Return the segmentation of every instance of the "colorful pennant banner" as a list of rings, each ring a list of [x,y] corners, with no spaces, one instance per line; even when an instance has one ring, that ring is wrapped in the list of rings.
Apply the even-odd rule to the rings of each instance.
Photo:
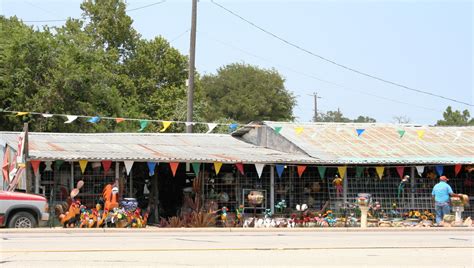
[[[192,167],[194,172],[197,178],[197,175],[198,177],[200,171],[200,167],[201,163],[192,163]]]
[[[126,169],[127,175],[130,175],[130,171],[132,170],[132,167],[134,163],[134,161],[126,160],[127,161],[123,161]]]
[[[155,174],[155,170],[157,163],[155,162],[147,162],[147,164],[149,171],[149,175],[150,177],[154,175]]]
[[[44,113],[40,115],[43,115],[41,116],[45,118],[49,118],[53,117],[53,114]]]
[[[384,172],[385,167],[381,166],[377,166],[376,168],[376,172],[380,180],[382,179]]]
[[[339,174],[341,179],[344,179],[345,177],[345,175],[347,168],[346,166],[339,166],[338,169]]]
[[[245,175],[244,170],[244,168],[243,163],[236,163],[235,165],[236,167],[242,175]]]
[[[356,169],[356,178],[361,178],[362,176],[362,174],[365,168],[360,166],[357,166]]]
[[[260,179],[263,171],[263,167],[264,169],[265,164],[257,163],[256,162],[255,167],[257,171],[258,176]]]
[[[418,172],[419,176],[423,176],[422,175],[424,171],[424,166],[416,166],[417,174]]]
[[[425,130],[418,130],[416,131],[419,139],[423,139],[425,132]]]
[[[68,120],[63,123],[69,124],[67,123],[72,123],[74,121],[79,117],[77,116],[72,115],[68,115],[66,116]]]
[[[457,176],[461,170],[462,169],[462,165],[460,164],[456,164],[455,167],[455,176]]]
[[[406,131],[404,130],[399,130],[397,131],[401,139],[403,136],[404,136]]]
[[[396,169],[398,174],[400,178],[403,178],[404,172],[405,167],[403,166],[397,166]]]
[[[299,126],[295,128],[295,132],[298,136],[299,135],[304,131],[304,128],[300,126]]]
[[[116,123],[120,123],[126,120],[123,118],[115,118]]]
[[[364,129],[356,129],[357,134],[360,138],[361,134],[366,130]]]
[[[34,172],[35,176],[38,176],[39,167],[41,162],[40,160],[31,160],[30,162]]]
[[[208,131],[205,133],[211,133],[217,125],[216,123],[209,123],[207,124],[208,126]]]
[[[274,127],[274,129],[275,133],[279,134],[281,132],[282,128],[281,126],[276,126],[278,127]]]
[[[98,123],[100,121],[100,117],[99,116],[95,116],[87,120],[87,122],[94,123]]]
[[[104,160],[102,161],[101,162],[101,163],[103,167],[104,171],[104,175],[108,175],[107,174],[112,164],[112,161],[108,160]]]
[[[305,165],[298,165],[297,168],[297,172],[300,179],[302,176],[302,175],[306,169],[308,167]]]
[[[81,173],[84,174],[88,161],[86,160],[79,160],[80,170],[81,168]]]
[[[179,166],[179,162],[171,162],[169,163],[172,171],[173,177],[175,177],[178,166]]]
[[[443,165],[438,165],[434,168],[436,168],[436,171],[439,176],[442,176],[443,175],[444,167]]]
[[[216,175],[218,175],[222,166],[222,162],[214,162],[214,167]]]
[[[149,121],[147,120],[140,120],[140,129],[138,131],[142,132],[148,125]]]
[[[282,175],[285,167],[284,165],[280,165],[279,164],[275,165],[275,166],[277,173],[277,174],[280,179]]]
[[[320,176],[321,179],[324,179],[325,178],[326,168],[327,167],[322,166],[318,166],[318,172]]]
[[[164,132],[168,129],[172,122],[170,121],[164,121],[162,122],[163,126],[163,127],[160,131],[160,132]]]

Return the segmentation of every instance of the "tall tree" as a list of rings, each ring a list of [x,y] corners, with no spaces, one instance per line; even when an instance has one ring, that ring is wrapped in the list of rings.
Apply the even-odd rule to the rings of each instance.
[[[224,118],[235,120],[242,123],[246,123],[255,120],[293,120],[292,110],[296,103],[294,95],[285,88],[282,76],[274,69],[264,69],[251,65],[238,63],[234,63],[222,67],[218,69],[216,74],[206,75],[202,77],[201,82],[203,96],[208,103],[208,109],[204,117],[208,120],[213,121]]]
[[[457,110],[453,111],[451,106],[448,106],[446,110],[443,114],[443,120],[439,120],[437,121],[437,125],[442,126],[461,126],[474,125],[474,118],[471,118],[469,111],[467,109],[461,112],[462,111]]]

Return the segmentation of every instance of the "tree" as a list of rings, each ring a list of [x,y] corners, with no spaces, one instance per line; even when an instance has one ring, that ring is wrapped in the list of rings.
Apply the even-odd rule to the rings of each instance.
[[[208,104],[208,108],[204,115],[205,120],[214,121],[224,118],[232,119],[238,122],[245,123],[256,120],[293,120],[292,110],[296,103],[294,95],[285,88],[284,84],[284,80],[278,72],[274,69],[264,69],[251,65],[238,63],[234,63],[222,67],[218,69],[216,74],[207,75],[203,76],[200,82],[202,87],[202,95],[204,99]]]
[[[438,126],[461,126],[474,125],[474,118],[471,118],[469,111],[467,109],[461,112],[462,111],[457,110],[453,111],[451,106],[448,106],[446,110],[443,114],[443,120],[438,120],[437,123]]]
[[[375,123],[376,121],[375,119],[367,116],[359,116],[355,119],[352,119],[354,120],[348,118],[343,115],[339,108],[335,111],[328,111],[325,113],[318,113],[318,122],[335,122],[348,123],[352,122],[359,123]]]
[[[400,124],[408,124],[412,121],[411,120],[408,116],[404,115],[399,115],[401,116],[394,116],[393,119],[395,123]]]

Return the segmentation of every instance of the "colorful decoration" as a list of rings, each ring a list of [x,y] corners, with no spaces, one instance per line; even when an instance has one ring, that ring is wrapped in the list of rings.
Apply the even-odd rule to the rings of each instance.
[[[122,122],[126,120],[123,118],[115,118],[115,120],[117,124]]]
[[[147,162],[147,164],[149,171],[149,175],[150,177],[154,175],[155,174],[155,170],[157,163],[155,162]]]
[[[281,126],[276,126],[278,127],[274,127],[274,129],[275,133],[279,134],[281,132],[282,128]]]
[[[80,170],[81,168],[81,173],[84,174],[88,161],[86,160],[79,160]]]
[[[443,175],[444,167],[443,165],[437,165],[436,167],[436,171],[438,175],[438,176],[442,176]]]
[[[300,179],[307,166],[303,165],[298,165],[297,168],[297,172],[299,176]]]
[[[257,171],[258,176],[260,179],[263,171],[263,167],[264,169],[265,164],[257,163],[256,162],[255,167]]]
[[[22,116],[27,115],[30,113],[28,112],[17,112],[17,116]]]
[[[137,131],[142,132],[148,125],[149,121],[147,120],[140,120],[140,129]]]
[[[322,166],[318,166],[318,172],[320,176],[320,177],[322,180],[325,176],[326,171],[326,167]]]
[[[69,123],[72,123],[74,121],[78,118],[78,116],[70,115],[65,116],[67,117],[67,121],[63,122],[67,124]]]
[[[298,136],[299,135],[304,131],[304,128],[301,126],[297,126],[299,127],[295,127],[295,132]]]
[[[282,200],[278,202],[275,206],[276,209],[278,213],[283,213],[284,209],[288,206],[287,205],[285,200]]]
[[[93,117],[88,120],[87,121],[87,122],[94,123],[98,123],[100,121],[100,117],[99,116],[95,116]]]
[[[198,163],[192,163],[192,167],[194,172],[196,176],[196,178],[199,174],[200,170],[200,165],[202,164]]]
[[[229,125],[229,131],[232,132],[236,130],[238,126],[238,124],[234,123],[233,123]]]
[[[403,166],[397,166],[396,168],[398,175],[399,173],[400,178],[404,177],[403,176],[405,167]]]
[[[171,162],[169,163],[172,171],[173,177],[175,177],[178,166],[179,166],[179,162]]]
[[[359,138],[361,135],[365,130],[366,129],[356,129],[356,131]]]
[[[45,113],[41,114],[42,116],[42,117],[46,118],[50,118],[54,116],[52,115],[54,114]]]
[[[416,131],[419,139],[423,139],[425,132],[425,130],[418,130]]]
[[[345,175],[347,168],[346,166],[339,166],[338,168],[337,166],[339,174],[342,179],[343,177],[344,179]]]
[[[160,131],[160,132],[164,132],[168,129],[172,122],[170,121],[164,121],[162,122],[163,126],[163,127]]]
[[[216,123],[207,123],[208,127],[208,131],[205,133],[211,133],[217,125]]]
[[[244,170],[244,168],[243,163],[236,163],[235,165],[236,167],[242,175],[245,175]]]
[[[278,165],[275,165],[278,177],[281,178],[283,172],[285,167],[286,166],[282,165],[276,164]]]
[[[376,172],[380,180],[382,179],[385,167],[381,166],[377,166],[376,168]]]
[[[39,166],[41,162],[40,160],[31,160],[30,162],[33,169],[35,175],[37,176],[39,171]]]
[[[222,162],[214,162],[214,167],[216,175],[218,175],[220,170],[222,166]]]
[[[134,163],[134,161],[126,160],[127,161],[123,161],[126,169],[127,175],[129,175],[131,170]]]
[[[462,165],[460,164],[456,164],[455,167],[455,176],[457,176],[461,170],[462,169]]]
[[[416,166],[417,174],[418,172],[419,176],[423,176],[422,175],[424,171],[425,166],[424,168],[424,166]]]
[[[108,160],[105,160],[101,161],[104,171],[104,175],[108,175],[107,174],[110,169],[112,162],[113,161]]]
[[[404,130],[399,130],[397,131],[401,139],[405,134],[407,132]]]
[[[362,176],[362,174],[365,168],[361,166],[356,166],[356,178],[361,178]]]

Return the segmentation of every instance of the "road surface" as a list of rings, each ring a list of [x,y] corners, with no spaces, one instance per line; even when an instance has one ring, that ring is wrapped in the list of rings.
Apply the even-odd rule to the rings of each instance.
[[[441,231],[335,232],[290,232],[276,231],[248,232],[244,231],[220,232],[188,232],[145,232],[135,231],[103,233],[75,232],[33,233],[29,232],[15,233],[5,233],[0,230],[1,240],[0,267],[168,267],[172,266],[227,267],[388,267],[474,267],[474,247],[472,229],[464,231]]]

